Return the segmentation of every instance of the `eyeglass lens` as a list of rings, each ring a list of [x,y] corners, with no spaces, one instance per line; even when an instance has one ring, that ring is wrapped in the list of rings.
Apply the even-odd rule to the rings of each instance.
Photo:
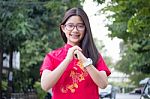
[[[69,24],[65,24],[66,29],[69,30],[73,30],[76,26],[77,30],[81,30],[81,31],[85,29],[85,25],[83,23],[79,23],[75,25],[71,23],[67,23]]]

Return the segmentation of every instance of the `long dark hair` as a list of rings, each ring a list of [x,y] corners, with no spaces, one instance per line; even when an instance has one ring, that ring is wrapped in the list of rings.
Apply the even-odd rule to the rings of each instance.
[[[80,8],[73,8],[69,10],[65,13],[65,14],[61,24],[60,27],[61,35],[65,43],[67,43],[67,39],[64,32],[61,30],[61,25],[64,25],[68,19],[69,18],[72,16],[80,16],[84,23],[86,28],[84,37],[83,38],[81,42],[80,41],[80,46],[82,49],[83,54],[88,58],[88,57],[92,59],[93,60],[93,64],[95,67],[99,57],[99,53],[94,43],[94,40],[93,39],[91,30],[89,20],[87,15],[84,10],[83,10]]]

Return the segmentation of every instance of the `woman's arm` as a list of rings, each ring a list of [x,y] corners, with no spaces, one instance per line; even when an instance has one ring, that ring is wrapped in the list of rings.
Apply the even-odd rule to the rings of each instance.
[[[61,63],[56,69],[52,71],[48,70],[44,70],[41,77],[41,86],[43,90],[47,91],[55,85],[63,73],[67,67],[70,61],[71,60],[65,59],[64,59]]]
[[[90,65],[85,67],[85,68],[91,77],[94,82],[95,82],[97,86],[103,89],[107,86],[108,82],[106,72],[104,71],[100,71],[95,68],[91,63]],[[77,50],[73,53],[77,54],[78,59],[83,63],[86,63],[87,59],[82,53],[81,51]]]
[[[103,89],[108,85],[108,83],[107,76],[105,71],[100,71],[96,69],[93,65],[88,65],[90,66],[85,67],[87,71],[91,77],[94,82],[95,82],[97,86]]]

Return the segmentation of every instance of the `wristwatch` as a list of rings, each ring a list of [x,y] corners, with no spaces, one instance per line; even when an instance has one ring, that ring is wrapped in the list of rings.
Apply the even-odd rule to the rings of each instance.
[[[83,66],[84,68],[88,66],[93,64],[93,62],[91,58],[87,58],[86,62],[83,63]]]

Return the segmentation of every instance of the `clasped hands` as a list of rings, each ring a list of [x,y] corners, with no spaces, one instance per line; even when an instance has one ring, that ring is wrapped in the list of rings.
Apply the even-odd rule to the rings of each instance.
[[[82,50],[79,46],[74,46],[70,48],[69,48],[66,58],[66,59],[70,61],[75,57],[77,57],[81,62],[84,62],[88,59],[83,55]],[[75,56],[75,55],[76,55],[77,56]]]

